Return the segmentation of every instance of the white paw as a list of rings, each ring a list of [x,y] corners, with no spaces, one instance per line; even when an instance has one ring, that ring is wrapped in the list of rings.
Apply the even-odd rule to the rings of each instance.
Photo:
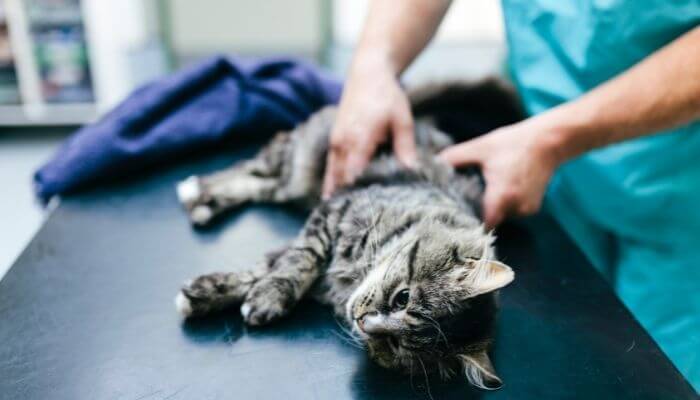
[[[181,203],[187,205],[191,205],[197,202],[201,195],[201,191],[199,181],[196,176],[191,176],[183,181],[177,184],[176,189],[177,195]]]
[[[176,309],[182,316],[187,317],[192,316],[192,308],[190,300],[180,291],[174,299]]]
[[[251,307],[249,304],[245,303],[241,306],[240,310],[241,314],[245,320],[246,319],[247,319],[251,311]]]
[[[212,218],[213,214],[212,210],[207,206],[203,205],[199,205],[195,207],[190,211],[190,216],[191,220],[194,224],[201,225],[205,224]]]

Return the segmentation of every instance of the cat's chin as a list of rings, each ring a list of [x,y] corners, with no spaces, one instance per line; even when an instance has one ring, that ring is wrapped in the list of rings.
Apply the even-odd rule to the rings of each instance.
[[[436,359],[426,355],[420,356],[409,350],[390,340],[377,340],[367,341],[367,347],[369,352],[370,358],[380,366],[384,368],[394,370],[408,375],[433,374],[438,374],[442,380],[447,380],[453,377],[458,369],[458,367],[450,357],[442,359]]]
[[[405,372],[409,371],[411,362],[411,358],[406,352],[402,350],[397,340],[391,338],[383,339],[373,339],[367,340],[367,347],[371,358],[381,366],[388,369],[398,370]]]

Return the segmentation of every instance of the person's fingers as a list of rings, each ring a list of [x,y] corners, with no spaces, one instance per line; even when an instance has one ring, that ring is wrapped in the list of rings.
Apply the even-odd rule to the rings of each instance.
[[[480,165],[484,155],[479,146],[478,143],[473,140],[450,146],[439,153],[439,157],[450,164],[457,167],[472,165]]]
[[[504,191],[496,187],[489,188],[487,181],[487,185],[483,200],[483,211],[484,223],[488,229],[493,229],[503,221],[508,214],[509,200]]]
[[[326,169],[322,189],[322,195],[323,199],[328,199],[343,180],[344,176],[344,171],[345,157],[347,153],[341,143],[334,143],[332,142],[328,152],[326,163]]]
[[[326,164],[326,168],[323,181],[322,188],[322,197],[325,201],[331,196],[335,188],[336,184],[336,179],[333,171],[336,170],[332,167],[335,165],[334,156],[330,152],[327,157]]]
[[[344,172],[341,184],[348,184],[352,182],[362,173],[369,162],[376,148],[373,142],[365,141],[357,145],[351,150],[348,153],[345,164]]]
[[[376,120],[362,127],[362,129],[350,135],[354,139],[352,145],[347,147],[347,154],[344,166],[342,182],[339,182],[339,185],[349,184],[355,180],[364,170],[369,163],[376,150],[379,143],[385,140],[388,126],[386,121]]]
[[[416,166],[417,162],[416,145],[415,141],[414,126],[413,119],[407,106],[404,112],[398,115],[392,120],[393,149],[396,156],[401,163],[405,166],[412,168]]]

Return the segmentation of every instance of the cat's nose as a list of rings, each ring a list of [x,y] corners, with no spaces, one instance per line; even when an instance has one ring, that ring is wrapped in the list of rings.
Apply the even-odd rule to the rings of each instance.
[[[363,314],[357,321],[359,329],[363,332],[370,335],[377,334],[384,334],[388,333],[388,331],[384,319],[386,318],[375,311]]]
[[[365,313],[356,319],[357,324],[359,328],[362,332],[365,332],[365,325],[366,317],[370,316],[372,314],[376,314],[376,312],[368,312],[366,313]]]

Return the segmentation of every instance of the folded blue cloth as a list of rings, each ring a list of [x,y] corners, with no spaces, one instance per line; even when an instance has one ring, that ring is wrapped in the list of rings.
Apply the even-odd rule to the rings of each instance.
[[[34,175],[35,190],[38,197],[45,201],[55,195],[65,193],[102,180],[124,175],[159,163],[232,137],[256,135],[268,135],[276,131],[292,128],[322,106],[338,101],[342,88],[340,81],[324,73],[314,66],[296,60],[284,59],[248,60],[219,56],[147,85],[137,90],[112,111],[96,123],[83,127],[66,140],[50,161],[41,167]]]

